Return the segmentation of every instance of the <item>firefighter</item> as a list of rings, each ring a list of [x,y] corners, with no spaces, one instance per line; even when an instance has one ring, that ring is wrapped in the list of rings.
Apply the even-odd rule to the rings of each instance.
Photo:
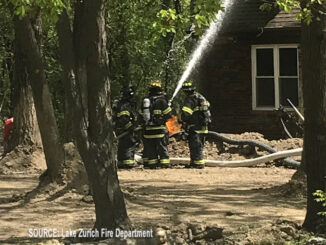
[[[166,168],[170,167],[170,162],[168,148],[169,135],[168,134],[165,123],[171,116],[172,110],[164,93],[163,94],[161,83],[158,81],[153,81],[149,88],[149,93],[148,97],[143,100],[143,104],[141,110],[142,119],[144,124],[144,131],[143,135],[144,141],[144,148],[143,157],[144,167],[154,169],[159,167]]]
[[[116,133],[118,140],[118,168],[132,168],[136,166],[135,164],[134,157],[136,145],[137,140],[134,132],[136,121],[136,104],[134,98],[134,90],[132,86],[128,85],[123,88],[121,92],[121,98],[117,102],[115,110],[115,123]]]
[[[195,87],[191,81],[185,81],[181,89],[185,92],[186,96],[182,109],[181,119],[184,128],[188,134],[188,141],[190,153],[190,158],[191,160],[189,165],[186,165],[187,168],[204,168],[205,164],[203,156],[203,151],[205,140],[205,136],[208,132],[208,126],[211,121],[211,116],[209,108],[210,104],[205,98],[204,96],[195,91]]]

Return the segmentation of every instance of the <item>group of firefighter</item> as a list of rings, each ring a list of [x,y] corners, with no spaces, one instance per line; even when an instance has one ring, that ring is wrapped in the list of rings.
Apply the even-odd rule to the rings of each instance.
[[[137,111],[135,99],[135,92],[133,87],[129,85],[124,87],[121,92],[120,98],[113,103],[113,107],[115,122],[115,132],[118,139],[118,151],[117,155],[118,163],[118,168],[132,168],[136,166],[134,158],[139,129],[142,133],[141,137],[143,144],[142,161],[145,168],[153,169],[160,168],[167,168],[171,167],[168,148],[169,140],[169,134],[166,125],[167,120],[172,117],[172,109],[159,81],[154,81],[150,84],[148,96],[143,99],[139,110]],[[181,119],[183,130],[187,133],[190,155],[190,164],[185,166],[188,168],[204,168],[205,164],[203,156],[203,151],[205,140],[205,135],[208,131],[208,126],[211,121],[211,116],[209,108],[209,103],[204,96],[195,91],[195,87],[191,81],[187,81],[183,83],[182,89],[186,95],[186,97],[182,106]]]

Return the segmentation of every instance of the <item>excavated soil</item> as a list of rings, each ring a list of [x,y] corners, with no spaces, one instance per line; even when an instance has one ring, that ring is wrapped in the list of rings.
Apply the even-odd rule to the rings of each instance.
[[[269,244],[282,244],[287,241],[298,239],[303,236],[300,229],[305,213],[305,197],[301,195],[290,195],[295,190],[289,189],[287,184],[296,170],[282,167],[276,167],[274,163],[268,163],[258,167],[242,168],[225,168],[185,169],[180,166],[170,169],[146,170],[140,167],[132,170],[120,170],[118,173],[122,189],[125,195],[129,217],[136,227],[152,227],[162,234],[162,244],[168,240],[172,244]],[[76,182],[78,186],[67,188],[54,187],[45,189],[32,198],[23,198],[23,194],[37,187],[39,174],[31,172],[21,173],[22,169],[17,172],[12,168],[9,172],[0,174],[0,243],[28,243],[59,244],[63,243],[61,238],[49,241],[44,241],[40,239],[30,239],[29,234],[29,229],[38,228],[55,228],[59,230],[75,230],[80,228],[87,229],[92,228],[95,220],[94,204],[84,196],[89,191],[82,181]],[[254,153],[235,147],[226,145],[223,153],[218,154],[215,142],[206,142],[205,153],[208,159],[221,159],[225,160],[242,159],[264,154],[258,151]],[[233,137],[257,139],[279,150],[296,148],[302,146],[302,139],[296,139],[273,141],[267,141],[258,133],[247,133],[242,135],[230,135]],[[188,157],[188,150],[186,145],[180,142],[175,142],[170,145],[171,156],[177,156]],[[107,241],[112,245],[119,242]],[[296,184],[295,188],[305,188]],[[72,170],[72,175],[79,177]],[[80,167],[80,159],[76,165]]]

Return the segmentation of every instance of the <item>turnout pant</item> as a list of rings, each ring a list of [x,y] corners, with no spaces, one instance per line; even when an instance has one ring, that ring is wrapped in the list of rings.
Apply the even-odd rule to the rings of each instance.
[[[167,133],[163,136],[165,137],[147,139],[148,141],[148,146],[147,144],[148,150],[148,157],[149,161],[148,162],[149,166],[154,166],[159,163],[163,166],[168,166],[170,162],[168,149],[169,137],[168,133]]]
[[[118,163],[124,165],[134,165],[134,159],[136,140],[134,134],[134,132],[130,132],[118,140],[118,154],[117,159],[118,157]]]
[[[148,166],[149,156],[149,145],[150,143],[148,139],[144,138],[143,139],[143,151],[142,156],[143,164],[146,168]]]
[[[205,135],[203,134],[198,133],[194,132],[190,132],[188,136],[188,141],[190,154],[190,158],[191,160],[190,164],[195,164],[201,165],[199,164],[204,164],[203,150],[205,142]]]

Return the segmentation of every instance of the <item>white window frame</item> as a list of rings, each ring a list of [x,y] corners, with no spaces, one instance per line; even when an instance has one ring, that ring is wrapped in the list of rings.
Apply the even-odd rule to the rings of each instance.
[[[298,50],[299,44],[273,44],[271,45],[252,45],[251,48],[252,73],[252,110],[258,110],[271,111],[279,108],[280,104],[279,78],[297,78],[294,76],[280,76],[279,65],[279,48],[297,48],[297,76],[298,82],[297,86],[299,87],[299,59]],[[273,49],[274,76],[258,76],[264,78],[274,78],[274,89],[275,93],[274,95],[275,105],[270,107],[257,106],[256,99],[257,98],[256,93],[256,80],[257,74],[256,53],[256,49]],[[300,92],[298,88],[298,93]],[[299,94],[298,95],[299,100]]]

